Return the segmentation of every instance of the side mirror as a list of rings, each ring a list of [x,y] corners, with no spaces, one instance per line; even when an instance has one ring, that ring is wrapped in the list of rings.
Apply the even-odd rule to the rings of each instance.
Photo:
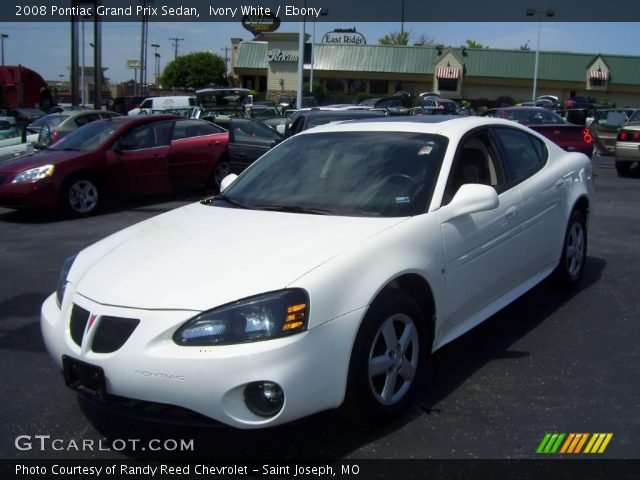
[[[499,206],[499,200],[496,190],[492,187],[481,184],[464,184],[459,188],[454,197],[449,204],[440,209],[441,214],[441,223],[445,223],[451,220],[465,215],[494,209]]]
[[[229,185],[239,176],[235,174],[230,174],[226,176],[225,176],[221,182],[220,186],[220,190],[221,194],[224,190],[226,190]]]
[[[33,145],[33,147],[34,149],[39,150],[44,150],[48,148],[48,145],[42,142],[38,142]]]

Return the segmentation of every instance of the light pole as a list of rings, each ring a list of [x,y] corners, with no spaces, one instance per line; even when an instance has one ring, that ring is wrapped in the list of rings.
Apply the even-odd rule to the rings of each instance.
[[[309,91],[313,93],[313,83],[314,63],[315,37],[316,23],[316,19],[314,19],[313,24],[312,38],[311,53],[310,77],[309,84]],[[322,8],[320,12],[320,16],[328,16],[328,8]]]
[[[532,16],[539,15],[537,41],[535,56],[535,61],[533,81],[532,102],[536,100],[537,87],[538,71],[539,62],[540,40],[541,34],[542,14],[546,14],[545,15],[550,18],[555,16],[555,10],[551,9],[539,9],[529,8],[525,11],[527,16]]]
[[[4,40],[10,36],[7,34],[2,33],[1,35],[0,33],[1,51],[1,63],[3,67],[5,64],[4,45]]]
[[[154,50],[155,63],[154,74],[155,80],[154,82],[156,86],[156,91],[158,88],[159,66],[159,64],[160,55],[158,52],[158,48],[160,48],[159,44],[154,43],[150,45]]]

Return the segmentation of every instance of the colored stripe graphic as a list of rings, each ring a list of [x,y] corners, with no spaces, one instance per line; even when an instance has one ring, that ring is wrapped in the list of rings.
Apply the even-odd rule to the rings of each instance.
[[[587,454],[603,454],[614,435],[611,433],[596,433],[592,434],[586,433],[571,433],[567,434],[563,433],[551,432],[546,433],[538,447],[535,453],[542,454],[578,454],[582,453]]]

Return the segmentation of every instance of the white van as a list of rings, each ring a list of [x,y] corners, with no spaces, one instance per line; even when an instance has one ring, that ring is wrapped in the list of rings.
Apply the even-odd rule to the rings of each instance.
[[[128,115],[133,115],[154,113],[154,112],[173,109],[195,107],[200,106],[196,96],[167,96],[165,97],[151,97],[146,99],[141,103],[139,108],[134,109],[128,112]]]

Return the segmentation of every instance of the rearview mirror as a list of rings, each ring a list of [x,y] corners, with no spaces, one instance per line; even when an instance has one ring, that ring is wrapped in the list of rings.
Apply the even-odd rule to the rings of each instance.
[[[239,176],[235,174],[230,174],[226,176],[225,176],[223,180],[221,181],[220,190],[221,193]]]
[[[496,190],[491,186],[480,184],[464,184],[459,188],[454,197],[448,205],[444,206],[440,209],[441,223],[444,223],[456,218],[469,214],[496,209],[499,205],[499,200]]]

